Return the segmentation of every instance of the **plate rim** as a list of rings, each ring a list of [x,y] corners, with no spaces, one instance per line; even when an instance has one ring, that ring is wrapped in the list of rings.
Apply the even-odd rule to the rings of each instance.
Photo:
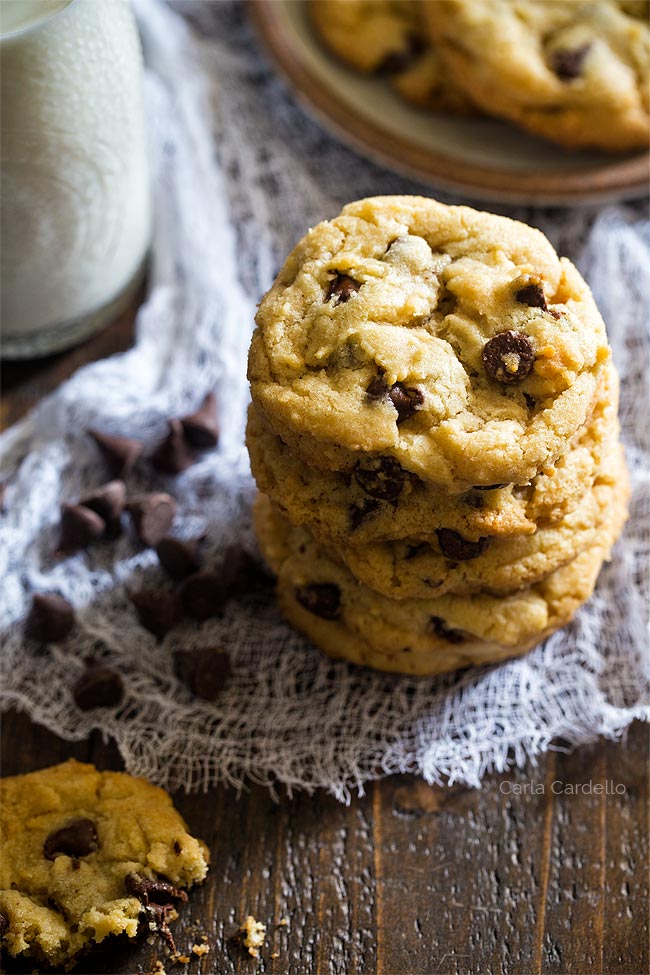
[[[624,159],[611,158],[613,163],[587,169],[580,167],[555,174],[513,173],[448,156],[417,145],[407,138],[399,136],[357,112],[314,73],[299,47],[292,45],[283,29],[283,22],[277,11],[286,0],[248,0],[249,11],[258,34],[273,64],[288,84],[302,105],[343,142],[362,154],[394,170],[446,191],[461,193],[475,199],[522,205],[585,205],[590,203],[642,198],[650,192],[650,150]],[[585,190],[585,179],[589,181],[590,187]]]

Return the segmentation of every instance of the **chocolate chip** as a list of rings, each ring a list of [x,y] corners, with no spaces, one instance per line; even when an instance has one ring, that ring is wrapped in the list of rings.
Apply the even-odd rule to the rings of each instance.
[[[348,275],[335,272],[335,277],[330,281],[325,301],[328,302],[335,298],[334,304],[336,305],[347,302],[354,294],[358,292],[362,284]]]
[[[197,572],[186,578],[180,589],[180,596],[185,614],[202,622],[221,613],[227,598],[227,587],[222,579],[215,572]]]
[[[102,537],[106,530],[106,523],[96,512],[80,504],[71,504],[65,503],[61,505],[60,538],[57,552],[64,555],[83,549],[92,542]]]
[[[121,528],[121,516],[124,510],[126,501],[126,486],[122,480],[116,479],[102,486],[95,491],[81,499],[80,504],[98,514],[105,522],[105,533],[107,537],[114,538],[120,534]]]
[[[537,403],[535,397],[529,394],[524,392],[523,394],[526,405],[528,409],[532,411],[536,408]]]
[[[182,615],[180,603],[176,594],[166,589],[145,589],[130,594],[129,598],[135,609],[141,625],[160,640],[175,626],[181,621]]]
[[[584,61],[591,47],[591,43],[588,42],[574,49],[557,50],[551,53],[550,58],[550,67],[561,80],[572,80],[580,76]]]
[[[87,432],[94,439],[101,451],[113,477],[118,478],[124,478],[131,472],[143,449],[143,443],[136,439],[110,435],[92,429]]]
[[[65,855],[74,858],[85,857],[99,848],[99,842],[95,823],[87,818],[80,818],[70,823],[66,826],[49,834],[44,843],[43,852],[45,858],[52,861],[59,855]]]
[[[372,401],[379,401],[383,400],[387,397],[389,389],[383,376],[378,376],[372,379],[366,390],[366,397]]]
[[[379,502],[375,500],[367,500],[359,505],[350,506],[349,513],[351,529],[355,530],[373,513],[380,507]]]
[[[532,370],[535,359],[535,353],[531,340],[523,333],[510,330],[499,333],[488,341],[484,347],[482,357],[484,367],[489,377],[505,384],[519,383],[525,379]]]
[[[75,613],[70,603],[58,594],[42,594],[38,593],[33,596],[32,605],[26,621],[25,632],[28,637],[46,643],[63,640],[71,631],[75,622]]]
[[[227,548],[223,557],[219,572],[227,598],[236,597],[273,584],[273,578],[262,564],[251,556],[248,552],[239,546],[234,545]]]
[[[472,490],[481,491],[488,491],[500,489],[506,487],[508,482],[501,483],[497,483],[485,486],[479,485],[475,485]]]
[[[453,530],[443,528],[435,530],[441,550],[445,557],[453,561],[467,561],[477,558],[485,552],[490,542],[490,537],[481,537],[475,542],[469,541]]]
[[[201,568],[202,560],[199,550],[200,544],[200,539],[184,540],[168,536],[160,541],[155,547],[156,553],[163,568],[171,579],[179,581]]]
[[[466,637],[462,631],[448,627],[443,619],[433,615],[430,619],[430,624],[436,635],[450,643],[455,644],[459,644],[465,642]]]
[[[123,681],[119,674],[105,664],[90,665],[74,685],[73,696],[78,709],[85,711],[97,708],[115,707],[121,703],[124,691]]]
[[[174,913],[173,901],[186,902],[188,898],[186,892],[164,881],[152,880],[141,875],[131,873],[126,876],[124,882],[126,891],[141,901],[149,917],[156,929],[165,939],[172,953],[176,954],[176,946],[171,932],[168,925]]]
[[[469,491],[461,496],[463,503],[472,508],[479,510],[486,506],[486,500],[483,495],[474,491]]]
[[[399,497],[405,484],[406,474],[397,461],[389,457],[378,457],[367,461],[363,466],[358,462],[354,472],[355,479],[364,492],[371,497],[381,500],[394,500]]]
[[[408,68],[419,58],[426,48],[426,43],[420,35],[414,34],[410,34],[405,39],[405,46],[402,50],[392,52],[384,58],[377,70],[378,73],[391,75],[402,72]]]
[[[9,928],[9,919],[4,913],[0,912],[0,938],[3,938]]]
[[[218,443],[220,432],[218,414],[218,404],[215,394],[211,392],[206,395],[199,408],[195,412],[184,417],[180,421],[187,441],[195,448],[202,450],[215,448]]]
[[[196,697],[208,701],[215,701],[222,692],[231,673],[229,658],[222,648],[211,647],[186,650],[179,650],[174,653],[175,670],[178,676],[189,688]]]
[[[169,420],[169,431],[167,437],[161,442],[152,455],[151,462],[155,469],[165,473],[177,474],[191,467],[197,460],[196,453],[185,438],[183,426],[180,420]]]
[[[390,399],[398,414],[397,425],[411,418],[415,413],[424,403],[424,393],[417,387],[409,388],[400,383],[396,383],[390,389],[388,394]]]
[[[338,586],[331,583],[314,583],[296,588],[294,592],[296,600],[308,611],[324,619],[335,620],[339,618],[341,606],[341,594]]]
[[[173,522],[176,511],[176,503],[173,497],[165,493],[153,493],[140,496],[127,503],[127,510],[131,516],[136,532],[141,542],[146,546],[155,547],[167,534]]]
[[[517,302],[530,307],[536,307],[547,311],[547,303],[542,285],[538,282],[533,282],[518,289],[515,293],[515,298]]]

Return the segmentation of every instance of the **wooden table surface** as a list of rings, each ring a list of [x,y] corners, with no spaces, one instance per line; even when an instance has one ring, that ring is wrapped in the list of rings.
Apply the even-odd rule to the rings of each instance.
[[[557,973],[640,975],[649,971],[648,918],[650,903],[648,840],[650,757],[648,727],[637,723],[623,743],[602,742],[567,753],[550,752],[521,772],[488,777],[480,791],[429,787],[412,777],[392,777],[368,786],[367,794],[347,807],[322,794],[273,801],[265,790],[255,786],[239,798],[226,788],[175,798],[192,831],[204,838],[212,852],[213,866],[206,884],[193,892],[174,931],[181,950],[206,934],[211,952],[185,967],[166,962],[169,973],[290,973],[294,975],[372,975],[463,975]],[[83,363],[127,348],[132,339],[133,308],[115,324],[74,351],[50,359],[2,366],[2,424],[7,427]],[[118,752],[97,735],[83,744],[66,743],[17,713],[4,715],[2,731],[2,775],[24,772],[74,757],[108,768],[121,768]],[[150,972],[165,953],[160,945],[118,943],[87,956],[76,971],[111,973]],[[230,939],[248,912],[268,925],[269,939],[257,962]],[[30,971],[30,967],[7,964],[7,971]]]

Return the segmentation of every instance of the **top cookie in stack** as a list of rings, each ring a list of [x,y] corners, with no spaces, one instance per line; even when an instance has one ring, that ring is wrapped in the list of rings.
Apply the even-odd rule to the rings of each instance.
[[[415,197],[387,197],[351,203],[337,219],[317,225],[296,247],[260,306],[248,367],[253,400],[248,439],[254,475],[281,513],[263,509],[258,521],[261,545],[281,577],[291,546],[308,544],[286,528],[283,557],[269,557],[281,517],[312,531],[321,567],[331,559],[350,577],[333,585],[339,594],[337,606],[317,613],[298,600],[301,610],[338,627],[327,639],[310,629],[315,641],[333,653],[342,627],[365,639],[372,628],[345,611],[341,593],[348,592],[348,603],[367,597],[374,617],[387,621],[399,599],[418,600],[412,619],[436,619],[485,643],[486,625],[469,619],[477,600],[460,609],[439,604],[447,593],[505,595],[535,585],[607,535],[600,559],[605,558],[625,516],[624,463],[617,444],[617,387],[603,323],[587,286],[571,263],[558,257],[542,233],[508,219]],[[522,650],[568,617],[547,607],[543,619],[537,613],[512,634],[508,654]],[[435,631],[424,673],[447,669]],[[408,647],[398,647],[389,669],[404,669]],[[292,600],[304,584],[296,578],[283,585]],[[613,496],[623,499],[617,518],[608,510]],[[409,639],[426,647],[427,634],[418,632]],[[471,660],[470,641],[463,638],[464,652]],[[285,613],[297,621],[285,598]],[[609,529],[598,534],[611,513]]]

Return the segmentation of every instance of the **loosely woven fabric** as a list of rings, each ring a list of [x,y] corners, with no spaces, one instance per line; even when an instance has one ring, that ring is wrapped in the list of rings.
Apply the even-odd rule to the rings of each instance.
[[[218,388],[224,424],[220,447],[177,478],[158,476],[143,465],[129,481],[130,491],[166,489],[178,498],[177,534],[189,537],[205,532],[209,564],[233,540],[256,552],[249,511],[254,490],[242,437],[248,393],[244,373],[255,305],[293,245],[313,223],[337,214],[344,202],[372,194],[431,192],[346,150],[309,119],[263,60],[240,3],[180,3],[173,10],[156,0],[138,0],[136,8],[143,36],[156,213],[149,296],[137,318],[137,344],[127,353],[84,367],[3,438],[3,471],[10,484],[0,530],[3,707],[15,706],[66,739],[80,740],[96,728],[116,741],[128,769],[163,785],[202,789],[220,780],[239,788],[247,779],[290,790],[324,788],[345,801],[373,777],[410,770],[432,782],[461,781],[477,787],[486,771],[526,762],[561,737],[565,745],[622,734],[633,718],[650,719],[650,673],[646,611],[649,586],[650,464],[649,379],[650,232],[644,204],[577,210],[503,210],[544,230],[559,251],[575,259],[593,288],[607,325],[622,383],[621,415],[634,489],[630,522],[590,602],[574,623],[521,660],[432,679],[408,679],[332,663],[283,622],[271,596],[261,594],[230,603],[222,619],[182,624],[159,643],[138,625],[127,592],[164,581],[153,551],[139,549],[128,535],[62,561],[53,560],[60,499],[75,499],[106,478],[95,447],[84,432],[90,426],[143,439],[153,446],[165,433],[166,419],[191,410],[210,388]],[[173,674],[173,649],[222,645],[230,652],[234,676],[216,704],[197,702]],[[68,640],[44,650],[24,640],[21,623],[35,591],[58,591],[75,605],[79,623]],[[124,675],[127,696],[121,709],[79,712],[70,691],[89,656],[107,661]]]

